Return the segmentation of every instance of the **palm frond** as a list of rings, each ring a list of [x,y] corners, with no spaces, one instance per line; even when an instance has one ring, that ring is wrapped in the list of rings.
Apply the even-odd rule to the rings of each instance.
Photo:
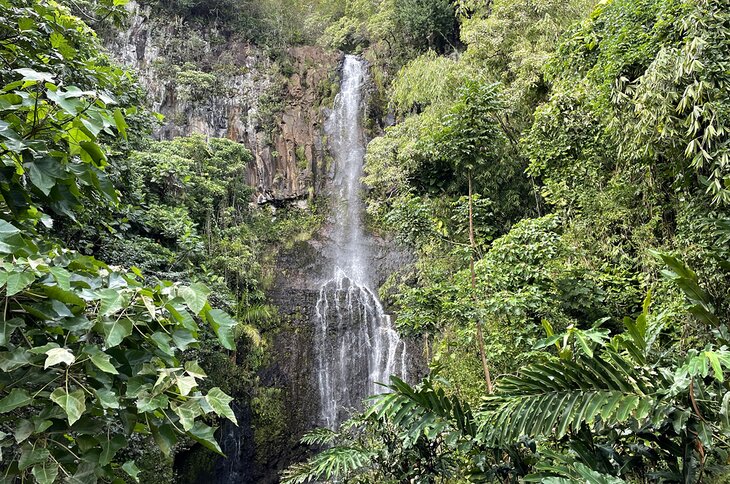
[[[508,443],[513,442],[523,435],[535,436],[554,435],[559,438],[584,424],[592,425],[599,418],[609,426],[624,423],[631,418],[641,421],[666,409],[660,398],[666,382],[658,374],[633,366],[633,362],[615,351],[608,349],[601,354],[593,357],[581,356],[574,361],[558,360],[536,363],[524,368],[517,376],[505,376],[498,381],[495,394],[485,398],[481,416],[483,420],[482,427],[492,440]]]
[[[456,431],[466,435],[474,436],[477,430],[471,409],[466,403],[462,403],[458,398],[446,395],[443,389],[434,387],[432,377],[425,378],[421,384],[414,388],[395,376],[391,376],[391,383],[388,387],[392,392],[375,397],[373,404],[365,414],[367,418],[384,419],[403,429],[408,429],[409,440],[414,441],[426,432],[430,435],[435,435],[447,432]]]
[[[285,470],[282,475],[282,484],[302,484],[310,482],[325,481],[344,478],[365,470],[371,465],[376,453],[360,447],[350,446],[341,446],[328,449],[318,454],[306,462],[294,465]]]

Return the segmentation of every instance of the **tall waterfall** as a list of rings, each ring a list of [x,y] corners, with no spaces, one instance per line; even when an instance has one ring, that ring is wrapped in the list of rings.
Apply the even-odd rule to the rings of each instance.
[[[341,89],[326,127],[336,165],[333,195],[334,218],[333,239],[336,266],[332,278],[322,285],[316,307],[315,349],[320,402],[321,425],[333,428],[349,416],[353,409],[359,409],[364,398],[383,391],[378,382],[387,383],[391,374],[406,377],[406,353],[405,344],[394,330],[390,316],[386,314],[373,288],[369,267],[372,262],[369,251],[370,243],[363,227],[363,207],[360,181],[365,150],[365,138],[362,125],[363,111],[363,92],[366,76],[366,65],[357,56],[347,55],[344,62]]]

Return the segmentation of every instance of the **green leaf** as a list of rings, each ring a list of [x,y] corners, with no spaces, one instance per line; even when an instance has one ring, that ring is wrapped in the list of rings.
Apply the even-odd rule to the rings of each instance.
[[[59,288],[65,291],[71,291],[70,281],[71,273],[62,267],[54,266],[50,268],[51,275],[53,275]]]
[[[151,431],[154,439],[161,450],[166,456],[170,456],[174,445],[177,441],[177,437],[171,425],[166,424],[159,427],[152,427]]]
[[[94,391],[100,403],[103,408],[112,409],[120,409],[120,404],[117,395],[113,391],[106,389],[95,389]]]
[[[7,347],[11,337],[15,329],[22,327],[26,324],[22,319],[18,318],[13,318],[13,319],[2,321],[0,323],[0,346],[4,346]]]
[[[65,480],[65,484],[95,484],[98,480],[96,473],[97,464],[95,462],[83,461],[78,466],[74,475]]]
[[[207,314],[207,318],[224,348],[231,350],[235,350],[234,329],[237,324],[228,314],[219,309],[211,309]]]
[[[32,474],[36,480],[40,484],[52,484],[56,479],[58,475],[59,471],[59,467],[56,463],[51,460],[44,461],[44,463],[36,465],[32,468]]]
[[[44,369],[54,366],[61,363],[66,363],[67,366],[70,366],[76,359],[76,358],[71,351],[65,348],[52,348],[45,352],[47,356],[46,361],[45,359]]]
[[[185,362],[184,368],[189,375],[195,378],[204,378],[207,376],[205,372],[199,365],[197,361],[193,360],[188,360],[190,361]]]
[[[195,283],[188,286],[184,286],[180,288],[180,294],[187,305],[192,312],[197,315],[203,310],[207,302],[207,297],[210,293],[210,289],[203,284]]]
[[[207,448],[221,455],[224,455],[221,450],[219,445],[215,439],[214,435],[215,429],[201,422],[196,422],[192,429],[187,432],[192,438]]]
[[[30,272],[13,272],[8,275],[6,286],[6,296],[10,297],[20,292],[30,285],[36,278],[34,274]]]
[[[38,71],[28,68],[19,68],[17,69],[13,69],[13,71],[21,75],[24,81],[38,81],[46,83],[52,83],[54,80],[54,74],[46,72]]]
[[[126,140],[127,138],[127,132],[126,130],[128,126],[125,120],[121,109],[116,108],[113,115],[117,129],[122,136]]]
[[[230,402],[234,399],[217,387],[213,387],[207,394],[205,398],[217,415],[226,417],[235,424],[237,425],[237,420],[235,415],[230,406]]]
[[[575,333],[576,339],[584,353],[590,358],[594,357],[593,356],[593,351],[590,345],[586,339],[582,331],[578,330]]]
[[[27,444],[23,446],[18,462],[18,469],[22,471],[33,465],[44,462],[50,457],[50,453],[47,449],[38,447],[39,448],[33,448]]]
[[[122,469],[136,482],[140,482],[138,476],[141,471],[136,465],[134,461],[127,461],[122,465]]]
[[[67,393],[65,389],[58,387],[51,394],[51,400],[62,408],[66,414],[69,424],[72,425],[81,418],[86,409],[85,402],[85,396],[83,390],[79,389]]]
[[[21,407],[29,405],[32,401],[32,397],[30,396],[29,392],[23,389],[13,388],[8,395],[0,400],[0,413],[5,413]]]
[[[189,346],[193,344],[198,342],[197,338],[193,334],[192,332],[186,329],[179,329],[174,331],[172,335],[172,339],[174,344],[179,350],[183,351],[187,350]]]
[[[105,288],[98,292],[101,299],[101,303],[99,313],[103,316],[107,316],[115,313],[121,310],[126,304],[125,294],[118,289],[112,288]]]
[[[47,157],[45,158],[35,159],[34,161],[24,164],[31,182],[43,193],[48,196],[53,188],[56,184],[56,179],[60,178],[64,175],[59,166],[59,162],[52,158]]]
[[[166,409],[169,405],[169,398],[164,394],[157,394],[155,395],[145,392],[140,395],[136,402],[138,412],[153,412],[159,409]]]
[[[90,141],[81,141],[79,144],[81,147],[91,158],[98,166],[102,166],[106,159],[104,152],[101,149],[98,144]]]
[[[29,354],[24,348],[18,347],[9,352],[0,352],[0,369],[6,372],[9,372],[27,365],[30,363]]]
[[[199,404],[194,400],[189,400],[173,407],[174,412],[179,416],[181,425],[186,432],[192,429],[195,423],[195,419],[202,414],[202,411]]]
[[[63,290],[58,286],[52,286],[44,285],[43,290],[48,297],[53,300],[56,300],[65,304],[82,308],[86,307],[86,302],[79,296],[75,292]]]
[[[108,440],[102,442],[101,446],[102,450],[101,454],[99,458],[99,463],[101,466],[105,466],[111,463],[113,458],[117,451],[121,449],[126,446],[127,442],[125,438],[121,435],[116,435]]]
[[[132,321],[126,318],[120,318],[116,320],[103,320],[98,323],[101,327],[101,329],[104,335],[107,348],[111,348],[118,345],[127,337],[132,334],[133,329],[133,325]]]
[[[13,434],[17,443],[21,443],[34,433],[34,427],[33,423],[26,419],[20,420],[20,421],[15,429]]]
[[[185,396],[189,395],[192,390],[197,386],[197,382],[195,378],[191,376],[178,376],[175,380],[181,395]]]
[[[102,351],[96,346],[92,345],[84,348],[83,352],[90,356],[90,361],[98,368],[102,371],[111,374],[119,374],[115,366],[111,362],[111,356],[107,354]]]
[[[0,253],[6,253],[8,254],[13,253],[25,245],[21,235],[21,231],[11,224],[3,220],[0,220]]]
[[[174,356],[174,352],[170,346],[172,339],[169,335],[161,332],[156,332],[151,335],[151,338],[157,347],[164,353],[170,356]]]

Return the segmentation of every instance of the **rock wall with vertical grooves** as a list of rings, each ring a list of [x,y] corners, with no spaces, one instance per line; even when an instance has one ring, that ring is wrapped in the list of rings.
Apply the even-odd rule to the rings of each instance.
[[[166,117],[154,134],[161,139],[197,133],[212,137],[225,137],[245,144],[255,155],[247,173],[248,184],[254,188],[256,201],[260,203],[310,198],[324,188],[329,167],[322,127],[338,85],[337,71],[342,55],[311,46],[290,47],[280,62],[275,62],[259,48],[218,31],[214,24],[204,28],[188,24],[182,17],[158,18],[147,8],[130,1],[128,28],[106,35],[105,42],[112,56],[138,73],[142,85],[147,89],[149,106]]]

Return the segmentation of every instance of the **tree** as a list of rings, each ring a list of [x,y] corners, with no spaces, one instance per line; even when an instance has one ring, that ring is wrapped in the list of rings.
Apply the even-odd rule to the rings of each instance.
[[[138,269],[123,270],[67,249],[51,230],[56,222],[74,223],[85,205],[116,206],[119,195],[104,173],[109,161],[107,147],[117,137],[126,140],[136,108],[128,104],[127,75],[101,55],[92,30],[55,2],[0,2],[2,36],[13,41],[1,43],[3,85],[0,94],[0,288],[5,291],[0,336],[0,447],[5,448],[2,474],[47,483],[61,476],[73,482],[94,482],[99,478],[111,479],[120,468],[136,480],[139,471],[133,461],[118,463],[114,456],[132,440],[150,434],[167,454],[182,433],[219,452],[213,429],[199,418],[209,413],[235,420],[229,397],[216,387],[203,394],[198,387],[206,375],[194,361],[182,362],[181,352],[198,344],[199,320],[208,322],[225,348],[234,349],[234,320],[207,302],[209,290],[201,284],[186,285],[146,280]]]
[[[497,84],[484,84],[477,81],[467,81],[462,89],[461,96],[444,120],[443,128],[433,136],[433,150],[438,158],[452,164],[455,172],[467,171],[468,184],[469,212],[468,222],[469,226],[469,238],[471,246],[470,268],[471,274],[472,297],[476,302],[476,276],[474,270],[476,255],[476,245],[474,235],[472,198],[473,194],[472,184],[474,170],[488,170],[487,166],[499,164],[498,149],[502,136],[496,116],[499,106]],[[484,346],[481,315],[475,315],[475,319],[480,355],[488,392],[492,393],[492,382]]]

